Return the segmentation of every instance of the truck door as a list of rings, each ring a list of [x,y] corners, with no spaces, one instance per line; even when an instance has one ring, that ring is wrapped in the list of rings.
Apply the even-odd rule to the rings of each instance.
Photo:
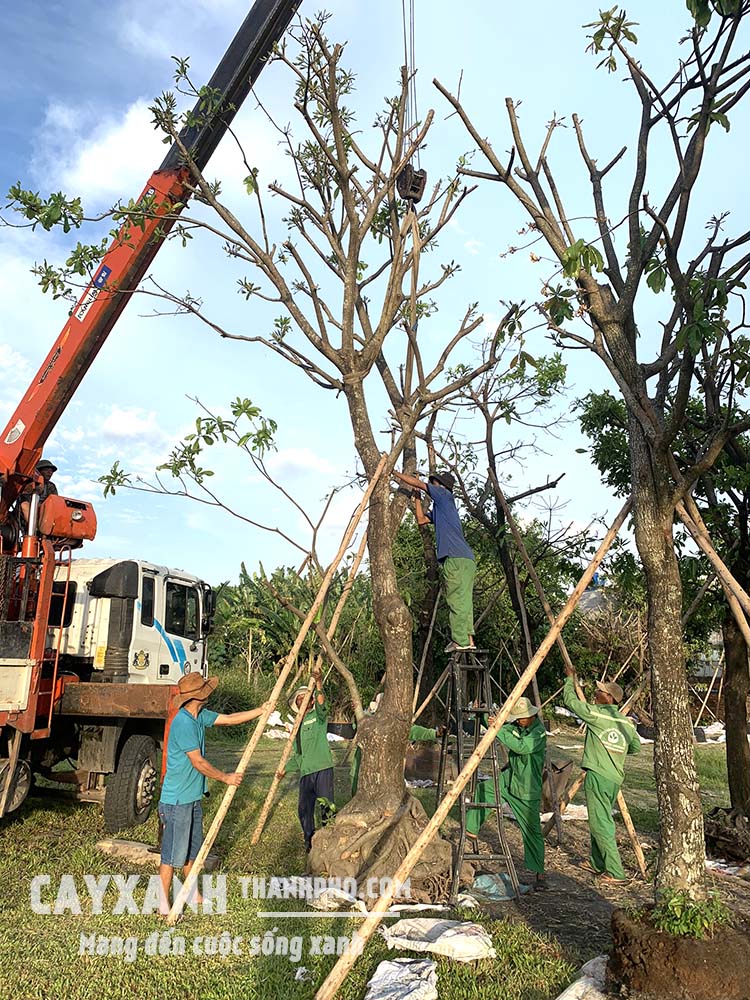
[[[131,656],[131,678],[153,683],[169,675],[161,673],[161,653],[163,642],[157,604],[158,589],[160,584],[153,572],[144,569],[141,578],[140,598],[136,605],[136,617]]]
[[[201,632],[201,607],[199,590],[193,585],[179,581],[166,579],[165,584],[165,602],[163,640],[160,662],[160,671],[165,663],[170,662],[171,670],[177,680],[183,674],[193,671],[201,671],[203,662]]]

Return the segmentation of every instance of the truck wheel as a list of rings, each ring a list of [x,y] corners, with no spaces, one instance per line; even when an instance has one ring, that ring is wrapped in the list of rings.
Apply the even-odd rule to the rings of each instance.
[[[143,824],[148,818],[157,786],[156,756],[157,752],[156,744],[152,737],[135,733],[127,738],[122,748],[115,773],[109,777],[106,785],[104,803],[104,820],[106,832],[113,833],[125,828]]]

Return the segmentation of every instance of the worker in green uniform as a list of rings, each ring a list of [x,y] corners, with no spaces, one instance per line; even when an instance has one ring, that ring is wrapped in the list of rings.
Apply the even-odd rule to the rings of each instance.
[[[330,807],[325,804],[334,802],[334,779],[333,760],[327,737],[328,704],[323,691],[321,670],[318,666],[312,672],[316,689],[295,740],[295,753],[289,761],[288,768],[290,772],[299,772],[300,776],[298,803],[298,814],[303,833],[306,853],[310,851],[315,830],[315,805],[318,800],[322,800],[322,818],[324,825],[330,814]],[[289,699],[289,707],[297,712],[308,694],[308,687],[299,687]],[[276,777],[283,778],[285,772],[279,770]]]
[[[430,742],[442,736],[443,728],[438,729],[413,725],[410,730],[408,739],[412,742]],[[358,779],[362,755],[361,747],[359,745],[355,748],[350,767],[351,786],[352,796],[355,796],[358,786]]]
[[[500,773],[500,798],[510,806],[519,825],[523,839],[525,867],[535,875],[536,887],[540,888],[544,883],[544,840],[541,829],[540,812],[542,793],[542,775],[546,751],[546,732],[539,715],[539,709],[527,698],[521,697],[514,705],[506,723],[500,729],[496,739],[508,750],[508,764]],[[475,840],[491,809],[469,809],[467,813],[466,827],[468,836]],[[475,803],[495,804],[494,780],[485,780],[477,783]],[[490,725],[495,720],[490,716]]]
[[[567,667],[563,698],[565,706],[585,724],[586,730],[582,765],[585,772],[584,788],[587,807],[591,844],[590,868],[602,882],[615,884],[627,881],[616,841],[616,832],[612,811],[624,779],[624,762],[627,755],[640,752],[640,740],[634,724],[616,708],[623,698],[622,688],[615,682],[598,682],[594,704],[589,704],[576,696],[574,669]]]

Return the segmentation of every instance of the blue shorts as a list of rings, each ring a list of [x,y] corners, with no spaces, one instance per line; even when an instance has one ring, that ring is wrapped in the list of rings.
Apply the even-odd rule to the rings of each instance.
[[[158,814],[163,826],[161,846],[161,863],[177,868],[182,867],[197,857],[203,840],[202,825],[202,806],[200,800],[191,803],[179,804],[158,803]]]

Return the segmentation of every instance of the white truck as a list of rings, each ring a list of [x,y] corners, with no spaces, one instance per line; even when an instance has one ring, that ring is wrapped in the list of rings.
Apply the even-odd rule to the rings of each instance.
[[[79,559],[58,567],[53,588],[47,634],[48,656],[55,656],[62,693],[55,705],[51,739],[30,743],[24,784],[30,785],[33,773],[74,782],[79,800],[103,802],[105,826],[109,833],[147,820],[158,783],[157,750],[163,739],[170,690],[185,672],[207,673],[207,639],[214,608],[214,593],[204,581],[184,572],[137,560]],[[75,771],[51,771],[54,766],[65,759],[75,760]],[[10,709],[8,694],[0,686],[0,709]],[[26,791],[16,781],[16,795]]]

